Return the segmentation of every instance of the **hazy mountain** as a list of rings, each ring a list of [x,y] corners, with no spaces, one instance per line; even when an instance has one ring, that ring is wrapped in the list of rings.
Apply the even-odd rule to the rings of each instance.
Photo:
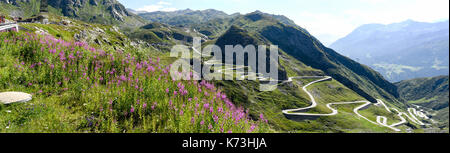
[[[408,21],[386,25],[376,24],[369,24],[361,26],[345,37],[333,43],[330,47],[336,50],[340,53],[369,66],[380,72],[389,80],[394,82],[409,79],[421,77],[429,77],[441,75],[448,75],[449,69],[449,21],[434,23],[426,23],[409,20]]]
[[[418,105],[427,108],[431,110],[436,111],[433,117],[434,119],[442,122],[442,126],[448,127],[449,115],[448,117],[449,97],[449,76],[439,76],[437,77],[425,78],[421,78],[403,81],[396,83],[401,98],[403,98],[411,104]]]
[[[116,0],[48,0],[49,12],[51,13],[58,14],[77,19],[84,21],[105,24],[114,24],[126,26],[141,26],[147,22],[143,19],[136,15],[130,12],[120,3]],[[4,12],[12,16],[16,16],[26,18],[35,15],[39,12],[40,0],[0,0],[0,3],[4,3],[3,9],[7,11]],[[22,9],[27,8],[29,9]]]

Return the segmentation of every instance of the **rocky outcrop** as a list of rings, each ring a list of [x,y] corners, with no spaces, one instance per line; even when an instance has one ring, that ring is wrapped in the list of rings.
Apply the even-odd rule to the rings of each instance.
[[[110,14],[113,19],[124,22],[124,17],[131,16],[132,14],[121,4],[118,1],[114,0],[53,0],[49,2],[49,5],[55,8],[59,8],[63,10],[62,14],[63,13],[66,16],[73,17],[77,17],[81,16],[79,11],[83,9],[83,7],[94,6],[98,6],[103,5],[102,9],[106,7],[105,14]],[[104,14],[91,14],[94,16],[104,16]]]
[[[126,17],[130,17],[134,15],[128,11],[123,5],[116,0],[48,0],[48,6],[61,10],[61,12],[64,16],[76,18],[88,21],[111,22],[115,23],[117,21],[124,22]],[[1,2],[14,5],[20,7],[21,3],[25,4],[31,2],[31,0],[0,0]],[[100,9],[102,11],[91,11],[92,8],[96,8],[96,10]]]
[[[107,7],[107,9],[112,16],[117,20],[124,21],[123,16],[131,16],[131,15],[128,11],[123,5],[116,3],[111,5]]]

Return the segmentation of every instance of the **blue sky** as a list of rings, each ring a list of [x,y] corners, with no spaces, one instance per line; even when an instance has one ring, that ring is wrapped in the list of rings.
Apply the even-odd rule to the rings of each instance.
[[[171,11],[190,8],[194,10],[215,9],[223,11],[229,14],[238,12],[243,14],[259,10],[263,12],[280,15],[284,15],[293,20],[299,25],[305,28],[311,33],[327,45],[346,35],[362,24],[375,23],[379,23],[386,24],[404,21],[409,19],[426,22],[434,22],[448,20],[449,16],[449,0],[118,0],[128,8],[137,10],[154,11]]]

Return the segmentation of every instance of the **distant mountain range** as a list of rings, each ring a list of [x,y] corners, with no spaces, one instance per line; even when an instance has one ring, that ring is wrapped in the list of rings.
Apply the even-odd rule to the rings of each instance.
[[[389,80],[393,82],[422,77],[429,77],[441,75],[448,75],[449,69],[449,21],[433,23],[425,23],[408,20],[403,22],[386,25],[378,24],[369,24],[361,26],[345,37],[329,46],[342,54],[364,64],[368,65],[384,75]]]
[[[226,18],[230,17],[229,15],[221,11],[210,9],[201,11],[195,10],[188,9],[184,10],[181,10],[169,12],[161,12],[163,11],[152,12],[140,13],[139,16],[143,17],[143,18],[152,22],[157,22],[162,23],[179,26],[183,26],[196,23],[203,23],[210,20],[220,18]]]
[[[144,18],[152,22],[157,22],[171,25],[176,26],[185,26],[192,27],[199,30],[202,33],[208,36],[219,34],[227,29],[221,24],[227,24],[232,22],[237,17],[241,15],[240,13],[228,14],[222,11],[212,9],[202,10],[198,10],[184,9],[186,10],[181,10],[169,12],[158,11],[156,12],[140,12],[134,11]],[[265,16],[269,16],[274,18],[285,24],[296,27],[301,29],[301,28],[288,18],[282,15],[275,15],[264,13],[260,11],[255,11],[254,13],[264,14]],[[217,23],[219,24],[212,24]]]

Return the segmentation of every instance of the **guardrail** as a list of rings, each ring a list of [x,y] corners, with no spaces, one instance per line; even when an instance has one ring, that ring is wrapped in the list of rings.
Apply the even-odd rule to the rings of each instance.
[[[16,31],[19,31],[19,27],[17,23],[15,22],[11,22],[13,23],[1,23],[0,26],[0,31],[11,29],[15,28]]]

